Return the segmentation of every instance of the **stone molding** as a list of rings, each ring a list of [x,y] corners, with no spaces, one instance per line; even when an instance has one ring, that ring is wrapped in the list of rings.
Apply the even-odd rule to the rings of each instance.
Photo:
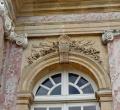
[[[17,104],[30,104],[31,101],[33,101],[33,97],[34,97],[32,93],[20,92],[22,93],[18,93],[17,96]]]
[[[17,45],[22,46],[24,48],[26,48],[28,43],[27,38],[27,34],[23,34],[17,35],[14,30],[13,24],[14,24],[10,17],[9,16],[7,9],[5,5],[5,4],[4,0],[0,0],[0,15],[2,16],[4,24],[4,29],[6,38],[10,40],[11,41],[15,41]]]
[[[104,31],[103,35],[102,33],[102,38],[103,44],[107,44],[109,42],[113,41],[115,36],[116,38],[119,34],[120,36],[120,30],[107,30],[109,31]]]
[[[102,89],[96,92],[96,96],[97,100],[104,101],[112,101],[112,90],[106,89]]]

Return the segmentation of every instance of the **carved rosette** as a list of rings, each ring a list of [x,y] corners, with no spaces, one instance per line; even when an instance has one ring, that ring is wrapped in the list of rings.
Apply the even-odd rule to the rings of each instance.
[[[108,44],[106,43],[113,41],[114,37],[118,36],[119,34],[120,36],[120,31],[118,30],[111,30],[107,31],[104,31],[102,35],[102,40],[104,44]]]

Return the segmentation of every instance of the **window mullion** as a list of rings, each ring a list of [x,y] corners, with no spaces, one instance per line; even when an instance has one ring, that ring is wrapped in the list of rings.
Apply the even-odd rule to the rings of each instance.
[[[81,110],[83,110],[83,106],[81,106]]]
[[[62,95],[68,95],[68,75],[66,71],[63,71],[62,78]]]
[[[75,82],[74,84],[76,85],[81,77],[80,75]]]
[[[68,108],[67,104],[63,104],[63,110],[68,110]]]
[[[49,78],[50,80],[54,86],[56,85],[52,78],[50,76]]]

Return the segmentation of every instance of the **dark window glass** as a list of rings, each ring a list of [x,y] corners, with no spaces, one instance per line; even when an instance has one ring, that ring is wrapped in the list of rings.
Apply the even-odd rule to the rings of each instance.
[[[89,85],[82,89],[83,93],[87,94],[94,93],[94,91],[91,85],[92,84]]]
[[[84,107],[84,109],[82,110],[96,110],[96,106],[88,106]]]
[[[50,88],[54,87],[53,86],[53,85],[49,78],[47,79],[41,84]]]
[[[52,77],[52,78],[56,84],[61,83],[61,74],[57,74],[53,76]]]
[[[61,85],[58,86],[54,89],[53,90],[50,94],[51,95],[61,95]]]
[[[69,107],[69,110],[81,110],[81,107]]]
[[[37,91],[36,94],[37,95],[47,95],[48,91],[48,90],[40,86]]]
[[[74,87],[70,85],[69,86],[69,94],[80,94],[80,92],[78,91],[79,90]]]
[[[61,108],[60,107],[57,107],[53,108],[49,108],[49,110],[61,110]]]
[[[34,110],[47,110],[47,108],[34,108]]]
[[[69,82],[75,83],[75,82],[78,77],[78,75],[71,73],[69,73]]]
[[[88,83],[88,81],[82,77],[81,77],[77,84],[80,88],[82,86],[87,83]]]

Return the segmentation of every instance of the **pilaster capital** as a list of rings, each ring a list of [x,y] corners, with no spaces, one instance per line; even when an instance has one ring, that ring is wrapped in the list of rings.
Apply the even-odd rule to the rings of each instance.
[[[6,4],[4,0],[0,0],[0,15],[3,19],[4,28],[5,34],[8,40],[9,39],[11,41],[17,42],[16,43],[16,44],[23,47],[24,48],[26,48],[28,44],[27,35],[28,34],[21,34],[19,35],[15,33],[13,25],[13,22],[9,16],[6,6]]]
[[[19,34],[19,35],[15,33],[14,28],[12,28],[10,33],[8,37],[7,35],[7,39],[8,39],[13,42],[16,42],[16,44],[23,47],[24,48],[26,48],[28,44],[27,36],[26,32],[25,34]]]
[[[120,30],[106,30],[108,31],[104,31],[102,35],[102,40],[104,44],[108,44],[106,43],[113,41],[115,39],[113,38],[119,35],[120,35]]]

